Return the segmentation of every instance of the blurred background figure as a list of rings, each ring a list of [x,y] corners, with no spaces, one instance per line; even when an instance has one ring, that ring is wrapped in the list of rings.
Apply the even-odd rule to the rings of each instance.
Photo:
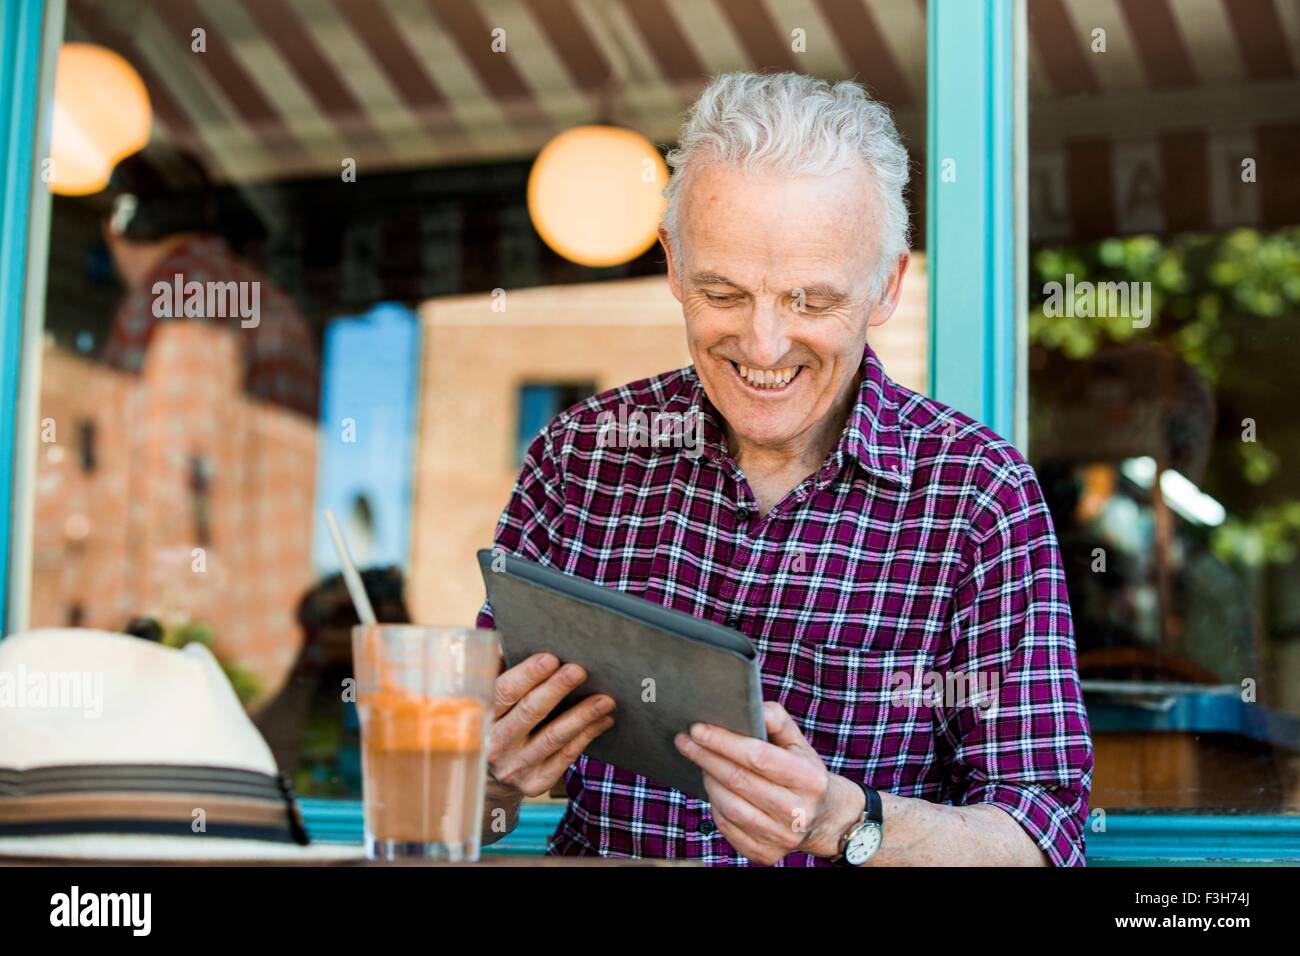
[[[319,795],[345,795],[360,792],[361,772],[358,723],[353,695],[345,695],[345,680],[352,678],[352,629],[360,623],[340,573],[321,578],[302,598],[296,611],[304,643],[292,670],[278,694],[254,716],[255,723],[271,747],[281,771],[290,775],[299,791]],[[379,567],[361,570],[362,581],[380,623],[411,623],[404,593],[405,576],[399,567]]]
[[[127,372],[139,373],[156,324],[175,317],[227,323],[239,331],[245,391],[250,395],[315,418],[319,393],[319,366],[314,335],[288,296],[250,265],[236,257],[218,233],[217,206],[208,174],[192,154],[153,147],[123,159],[114,169],[107,192],[109,203],[103,223],[103,236],[114,267],[127,292],[115,314],[101,357],[106,364]],[[258,315],[244,320],[238,315],[195,314],[174,299],[177,283],[235,283],[235,302],[256,302]],[[160,308],[160,293],[167,303]]]

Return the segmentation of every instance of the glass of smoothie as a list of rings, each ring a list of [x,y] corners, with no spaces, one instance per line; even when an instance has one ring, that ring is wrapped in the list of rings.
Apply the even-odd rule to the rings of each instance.
[[[470,861],[478,860],[486,776],[486,741],[490,725],[493,688],[501,657],[496,631],[382,624],[357,626],[352,632],[357,705],[361,724],[366,857],[378,860],[416,859]]]

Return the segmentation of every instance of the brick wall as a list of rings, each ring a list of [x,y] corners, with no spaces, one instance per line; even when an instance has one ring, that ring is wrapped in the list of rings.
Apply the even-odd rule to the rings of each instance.
[[[299,652],[302,636],[295,619],[296,603],[313,582],[310,554],[316,447],[315,421],[242,395],[236,332],[199,323],[173,322],[159,326],[140,377],[125,375],[53,346],[45,350],[40,411],[44,434],[37,461],[31,613],[32,627],[69,624],[121,630],[133,615],[206,624],[213,628],[218,655],[248,669],[258,679],[263,699],[278,689]],[[192,474],[197,459],[207,474],[209,541],[199,544]],[[83,467],[87,425],[93,427],[93,470]]]

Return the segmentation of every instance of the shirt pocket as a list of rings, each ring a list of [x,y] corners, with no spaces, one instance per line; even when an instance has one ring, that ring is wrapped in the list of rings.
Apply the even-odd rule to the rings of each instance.
[[[934,635],[927,629],[926,618],[911,614],[905,618],[895,617],[884,619],[885,623],[876,623],[868,616],[857,616],[845,622],[811,622],[798,628],[796,639],[799,643],[814,647],[823,647],[830,651],[860,651],[870,655],[882,656],[893,653],[900,655],[917,655],[931,650],[934,644]]]
[[[831,771],[878,787],[890,787],[909,781],[935,759],[931,709],[906,691],[930,668],[931,655],[927,651],[909,648],[878,650],[849,646],[799,644],[793,649],[792,662],[796,679],[784,705]]]

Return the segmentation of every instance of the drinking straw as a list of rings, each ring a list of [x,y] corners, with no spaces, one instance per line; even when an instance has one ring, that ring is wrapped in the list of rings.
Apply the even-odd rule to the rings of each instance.
[[[377,620],[361,579],[353,562],[347,545],[332,509],[326,508],[323,513],[340,561],[344,581],[361,623],[368,626],[377,624]]]

